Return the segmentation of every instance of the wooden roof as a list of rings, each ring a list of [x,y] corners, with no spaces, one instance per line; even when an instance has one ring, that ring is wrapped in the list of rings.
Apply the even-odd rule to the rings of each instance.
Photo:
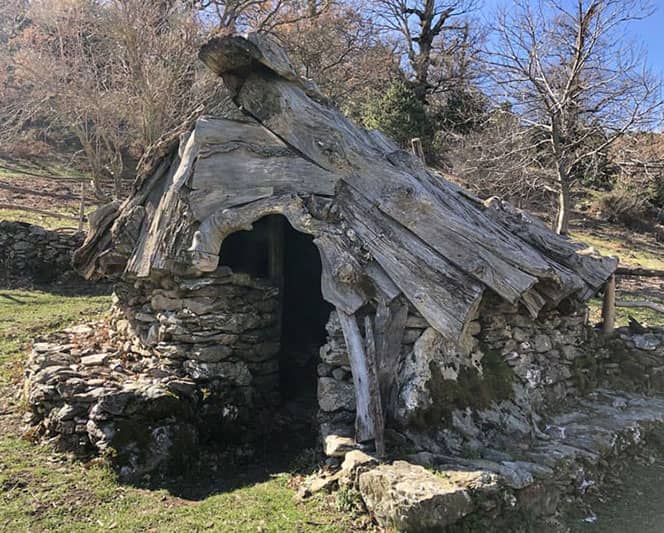
[[[323,262],[323,297],[349,315],[373,298],[390,301],[402,293],[448,341],[459,342],[487,287],[511,303],[521,302],[535,317],[544,306],[555,307],[568,296],[583,301],[598,291],[617,266],[617,261],[551,232],[541,221],[498,200],[486,203],[432,171],[380,133],[360,128],[327,102],[313,84],[299,78],[284,52],[263,36],[251,35],[213,40],[201,49],[200,59],[225,80],[240,111],[229,118],[202,117],[183,128],[179,146],[171,137],[169,146],[137,183],[134,193],[124,204],[107,206],[94,216],[86,243],[76,255],[75,262],[88,277],[116,272],[131,277],[150,277],[162,272],[202,273],[217,269],[221,243],[228,234],[246,228],[263,216],[280,213],[286,216],[295,229],[314,235]]]

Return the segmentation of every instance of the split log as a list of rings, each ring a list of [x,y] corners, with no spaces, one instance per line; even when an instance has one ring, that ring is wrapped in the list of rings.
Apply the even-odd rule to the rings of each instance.
[[[231,120],[204,118],[197,122],[197,136],[200,147],[196,160],[196,167],[189,184],[188,201],[193,217],[201,222],[214,212],[242,205],[264,198],[289,194],[333,196],[337,177],[302,158],[277,137],[256,122],[239,122]]]
[[[402,341],[408,314],[408,305],[396,302],[390,307],[384,300],[380,299],[377,305],[375,319],[376,354],[381,401],[386,420],[393,415],[396,401],[396,388]]]
[[[496,198],[493,198],[486,202],[486,213],[510,231],[541,251],[555,261],[567,267],[574,273],[579,276],[593,289],[593,293],[600,289],[610,274],[615,271],[618,263],[616,258],[601,255],[586,245],[572,241],[551,231],[541,220]]]
[[[375,261],[371,261],[365,268],[366,273],[371,280],[375,288],[382,298],[388,303],[394,300],[401,292],[395,284],[384,271]]]
[[[483,291],[482,285],[437,254],[418,238],[374,207],[347,186],[341,186],[338,195],[341,211],[369,249],[375,259],[399,288],[433,327],[437,329],[444,337],[455,340],[461,337],[468,321],[479,305]]]
[[[355,438],[357,442],[365,442],[374,438],[375,421],[372,416],[371,411],[370,379],[364,347],[364,343],[354,314],[348,314],[341,309],[337,309],[338,314],[348,352],[354,385],[356,404]]]
[[[325,300],[349,314],[354,313],[369,301],[369,296],[361,283],[363,274],[361,265],[349,252],[340,236],[328,234],[322,234],[313,240],[319,250],[322,268],[321,281],[321,289],[322,295]]]
[[[646,277],[664,277],[664,270],[653,269],[639,268],[641,267],[636,268],[620,267],[615,271],[616,275],[623,276]]]

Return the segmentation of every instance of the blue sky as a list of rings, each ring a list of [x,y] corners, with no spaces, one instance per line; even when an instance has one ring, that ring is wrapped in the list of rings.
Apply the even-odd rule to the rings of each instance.
[[[647,52],[649,64],[655,73],[664,77],[664,0],[652,0],[657,9],[652,16],[644,20],[631,23],[630,27],[630,31],[632,38],[643,43],[644,47]],[[484,8],[481,15],[483,17],[491,13],[497,5],[502,5],[509,4],[508,0],[484,0]]]

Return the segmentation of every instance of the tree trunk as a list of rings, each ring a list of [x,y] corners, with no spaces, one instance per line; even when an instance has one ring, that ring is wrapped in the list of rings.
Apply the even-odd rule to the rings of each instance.
[[[569,230],[569,223],[571,207],[571,200],[569,179],[566,172],[559,168],[559,185],[558,210],[555,230],[558,235],[567,235]]]

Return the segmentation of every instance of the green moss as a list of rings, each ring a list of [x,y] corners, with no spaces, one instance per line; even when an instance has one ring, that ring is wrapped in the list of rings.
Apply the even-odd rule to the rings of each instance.
[[[492,402],[510,399],[513,395],[512,383],[514,378],[513,371],[497,352],[485,349],[485,355],[482,360],[483,372],[482,376],[474,369],[465,366],[460,369],[457,380],[447,380],[442,378],[439,368],[432,364],[431,368],[432,378],[429,384],[434,400],[434,405],[428,412],[423,414],[422,422],[427,425],[438,423],[441,419],[449,421],[452,411],[456,409],[464,409],[468,407],[479,410],[489,408]]]

